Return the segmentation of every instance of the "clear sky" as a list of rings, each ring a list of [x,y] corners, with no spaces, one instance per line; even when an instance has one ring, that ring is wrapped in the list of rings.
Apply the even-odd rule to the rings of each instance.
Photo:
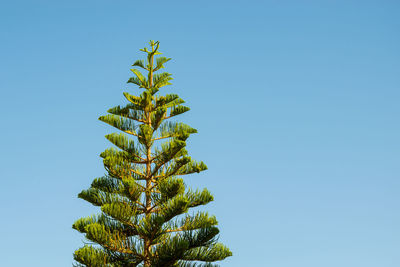
[[[91,205],[75,196],[104,171],[99,154],[109,146],[103,135],[115,131],[96,119],[110,107],[124,103],[123,92],[139,93],[138,89],[125,83],[131,75],[129,70],[132,63],[144,55],[139,51],[150,39],[159,40],[165,56],[174,58],[166,67],[174,76],[173,84],[163,93],[178,93],[193,110],[180,118],[200,131],[189,140],[189,151],[193,157],[206,163],[210,170],[187,178],[187,184],[198,188],[207,187],[215,196],[216,201],[203,208],[218,216],[221,232],[220,240],[232,249],[234,256],[221,263],[221,267],[396,267],[400,266],[400,123],[400,2],[395,0],[291,1],[238,1],[136,1],[132,0],[40,1],[1,1],[0,8],[0,101],[2,113],[0,137],[1,153],[1,195],[0,246],[1,266],[14,267],[36,266],[41,267],[71,267],[73,251],[82,245],[83,236],[70,228],[75,219],[98,212]]]

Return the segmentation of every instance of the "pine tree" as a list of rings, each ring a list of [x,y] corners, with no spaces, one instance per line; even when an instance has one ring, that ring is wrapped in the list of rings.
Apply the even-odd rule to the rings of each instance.
[[[94,179],[89,189],[83,191],[77,196],[101,208],[101,214],[79,219],[73,224],[73,228],[84,234],[89,243],[74,252],[75,266],[108,266],[119,267],[125,266],[164,267],[169,266],[192,267],[206,267],[218,266],[212,263],[232,255],[228,248],[217,242],[218,235],[217,220],[206,212],[199,211],[193,212],[188,210],[211,202],[213,197],[207,189],[195,190],[186,187],[182,176],[207,170],[205,163],[192,160],[185,148],[188,137],[198,131],[183,123],[174,121],[174,117],[190,110],[183,105],[184,101],[175,94],[157,95],[160,88],[170,84],[171,74],[166,72],[155,74],[171,59],[159,56],[159,42],[150,41],[150,48],[140,49],[147,54],[146,60],[137,60],[132,66],[140,68],[147,72],[146,77],[137,69],[132,69],[134,76],[127,81],[136,85],[143,91],[139,96],[123,93],[128,102],[125,106],[117,106],[108,110],[108,115],[100,116],[100,120],[120,130],[120,132],[106,135],[107,139],[118,148],[107,148],[101,155],[107,173],[102,177]]]

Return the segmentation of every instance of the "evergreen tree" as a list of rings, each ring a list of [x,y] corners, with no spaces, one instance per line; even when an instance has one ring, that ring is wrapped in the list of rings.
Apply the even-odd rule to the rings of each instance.
[[[107,266],[120,267],[125,266],[164,267],[169,266],[192,267],[206,267],[218,266],[212,263],[232,255],[228,248],[217,242],[218,231],[216,218],[205,212],[198,211],[189,213],[189,209],[209,203],[214,198],[207,189],[200,191],[186,188],[182,176],[207,170],[205,163],[192,160],[185,148],[188,137],[198,131],[185,124],[171,120],[176,116],[188,111],[188,107],[181,105],[185,102],[175,94],[157,95],[160,88],[170,84],[171,74],[165,72],[157,74],[171,58],[159,57],[159,42],[150,41],[150,49],[140,49],[147,54],[147,60],[137,60],[133,65],[147,72],[146,77],[137,69],[132,69],[134,76],[127,81],[140,87],[143,91],[139,96],[123,93],[128,102],[125,106],[117,106],[108,110],[109,115],[101,116],[100,120],[122,131],[106,135],[107,139],[117,147],[106,149],[101,155],[107,174],[102,177],[94,179],[90,188],[82,192],[77,196],[101,208],[101,214],[77,220],[72,227],[85,235],[89,243],[74,252],[75,266]]]

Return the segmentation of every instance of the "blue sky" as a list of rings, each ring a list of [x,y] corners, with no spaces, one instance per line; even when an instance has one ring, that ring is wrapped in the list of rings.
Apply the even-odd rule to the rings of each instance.
[[[400,267],[400,196],[400,125],[400,74],[400,3],[396,1],[208,1],[50,1],[3,1],[0,5],[0,56],[2,125],[0,135],[2,172],[0,201],[3,205],[0,225],[2,266],[14,267],[25,266],[71,266],[73,251],[82,245],[83,236],[71,229],[72,223],[80,217],[96,213],[96,209],[75,196],[104,171],[99,155],[109,145],[103,135],[114,131],[96,119],[110,107],[123,103],[122,92],[139,93],[138,89],[125,83],[130,76],[130,65],[143,55],[139,51],[150,39],[159,40],[165,56],[174,58],[166,67],[174,76],[173,84],[163,93],[178,93],[192,109],[181,119],[200,131],[189,140],[189,151],[194,158],[205,161],[210,170],[186,179],[192,187],[207,187],[215,196],[215,201],[204,208],[217,216],[221,231],[220,240],[230,247],[235,256],[221,263],[222,267],[262,266],[287,267]]]

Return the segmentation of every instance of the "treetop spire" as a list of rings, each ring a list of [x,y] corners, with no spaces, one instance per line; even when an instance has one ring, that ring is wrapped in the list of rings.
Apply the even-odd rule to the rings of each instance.
[[[114,146],[100,154],[107,172],[105,176],[94,179],[89,189],[83,191],[77,196],[101,208],[99,215],[79,219],[73,224],[73,228],[82,233],[92,243],[75,251],[74,256],[76,266],[111,267],[139,266],[144,267],[208,267],[217,266],[212,263],[232,255],[228,248],[217,242],[218,231],[216,218],[205,212],[199,211],[189,214],[190,209],[212,202],[213,197],[207,189],[195,190],[187,187],[181,177],[206,170],[207,166],[201,161],[192,160],[186,149],[186,140],[197,130],[183,123],[171,120],[181,114],[186,112],[190,109],[183,105],[184,101],[177,94],[156,95],[160,88],[170,84],[171,74],[165,72],[157,73],[170,58],[158,57],[159,42],[150,41],[150,48],[140,49],[147,54],[146,60],[137,60],[132,66],[142,68],[148,74],[143,74],[136,68],[132,69],[134,76],[127,81],[144,89],[140,95],[135,95],[125,92],[124,95],[128,103],[121,106],[116,106],[108,110],[108,114],[98,119],[121,131],[105,135]]]

